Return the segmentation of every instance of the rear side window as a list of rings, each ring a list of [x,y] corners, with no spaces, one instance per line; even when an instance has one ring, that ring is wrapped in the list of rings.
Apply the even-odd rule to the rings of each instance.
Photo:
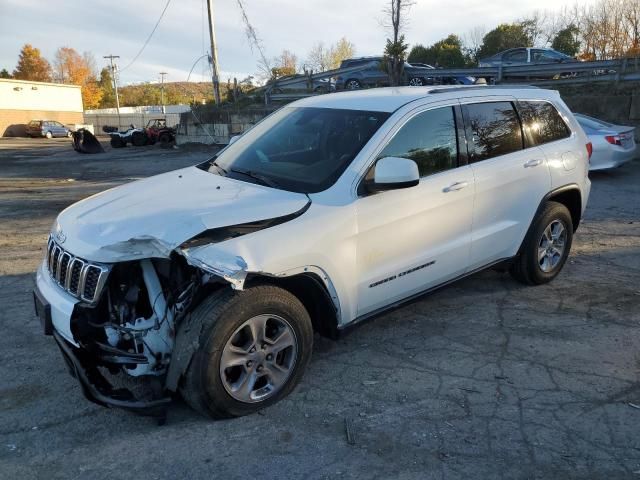
[[[523,49],[507,53],[503,56],[503,61],[512,62],[527,62],[527,51]]]
[[[543,144],[570,137],[571,132],[555,107],[551,103],[544,101],[521,101],[519,103],[525,134],[531,146]]]
[[[489,102],[485,103],[471,104],[465,106],[465,120],[467,124],[469,143],[470,162],[476,162],[522,150],[523,144],[521,125],[515,110],[511,102]]]
[[[457,135],[453,107],[442,107],[420,113],[408,121],[396,134],[383,150],[378,158],[391,156],[407,158],[413,160],[417,163],[419,171],[421,177],[430,175],[446,170],[457,167],[458,154]]]

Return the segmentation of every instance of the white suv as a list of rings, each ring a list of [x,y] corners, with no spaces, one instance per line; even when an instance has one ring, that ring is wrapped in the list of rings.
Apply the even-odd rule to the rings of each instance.
[[[47,334],[52,334],[87,397],[98,403],[152,413],[163,411],[173,392],[180,391],[191,407],[214,418],[249,414],[286,396],[299,381],[310,359],[314,331],[334,338],[343,329],[440,286],[498,263],[507,264],[515,279],[531,285],[549,282],[559,273],[566,260],[589,193],[588,166],[591,144],[557,93],[537,88],[475,87],[404,87],[325,95],[297,101],[271,114],[206,163],[127,184],[91,197],[63,210],[52,228],[45,260],[37,271],[36,309]]]

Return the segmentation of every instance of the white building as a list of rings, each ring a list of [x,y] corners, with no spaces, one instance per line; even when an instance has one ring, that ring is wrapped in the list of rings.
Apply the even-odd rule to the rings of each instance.
[[[9,79],[0,79],[0,136],[24,136],[24,127],[32,120],[54,120],[65,124],[83,124],[83,106],[80,86],[28,81]]]

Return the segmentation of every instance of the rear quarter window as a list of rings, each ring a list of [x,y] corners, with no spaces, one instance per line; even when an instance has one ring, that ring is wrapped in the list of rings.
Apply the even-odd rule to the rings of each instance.
[[[523,123],[523,127],[528,146],[534,146],[568,138],[571,132],[554,105],[546,101],[519,101],[518,104]]]

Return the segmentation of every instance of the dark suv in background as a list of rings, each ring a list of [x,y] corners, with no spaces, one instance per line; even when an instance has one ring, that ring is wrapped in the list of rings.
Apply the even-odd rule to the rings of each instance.
[[[32,137],[44,137],[48,138],[59,137],[71,137],[71,131],[60,122],[47,120],[33,120],[26,126],[26,135]]]
[[[356,90],[361,88],[389,86],[389,78],[387,72],[383,70],[382,62],[383,58],[378,56],[376,57],[365,57],[343,60],[339,69],[344,69],[354,67],[365,67],[361,70],[339,75],[335,77],[335,90]],[[416,86],[439,84],[472,84],[475,79],[468,77],[458,77],[434,78],[432,75],[434,67],[426,64],[411,64],[405,61],[404,66],[404,79],[403,84],[407,85]]]

